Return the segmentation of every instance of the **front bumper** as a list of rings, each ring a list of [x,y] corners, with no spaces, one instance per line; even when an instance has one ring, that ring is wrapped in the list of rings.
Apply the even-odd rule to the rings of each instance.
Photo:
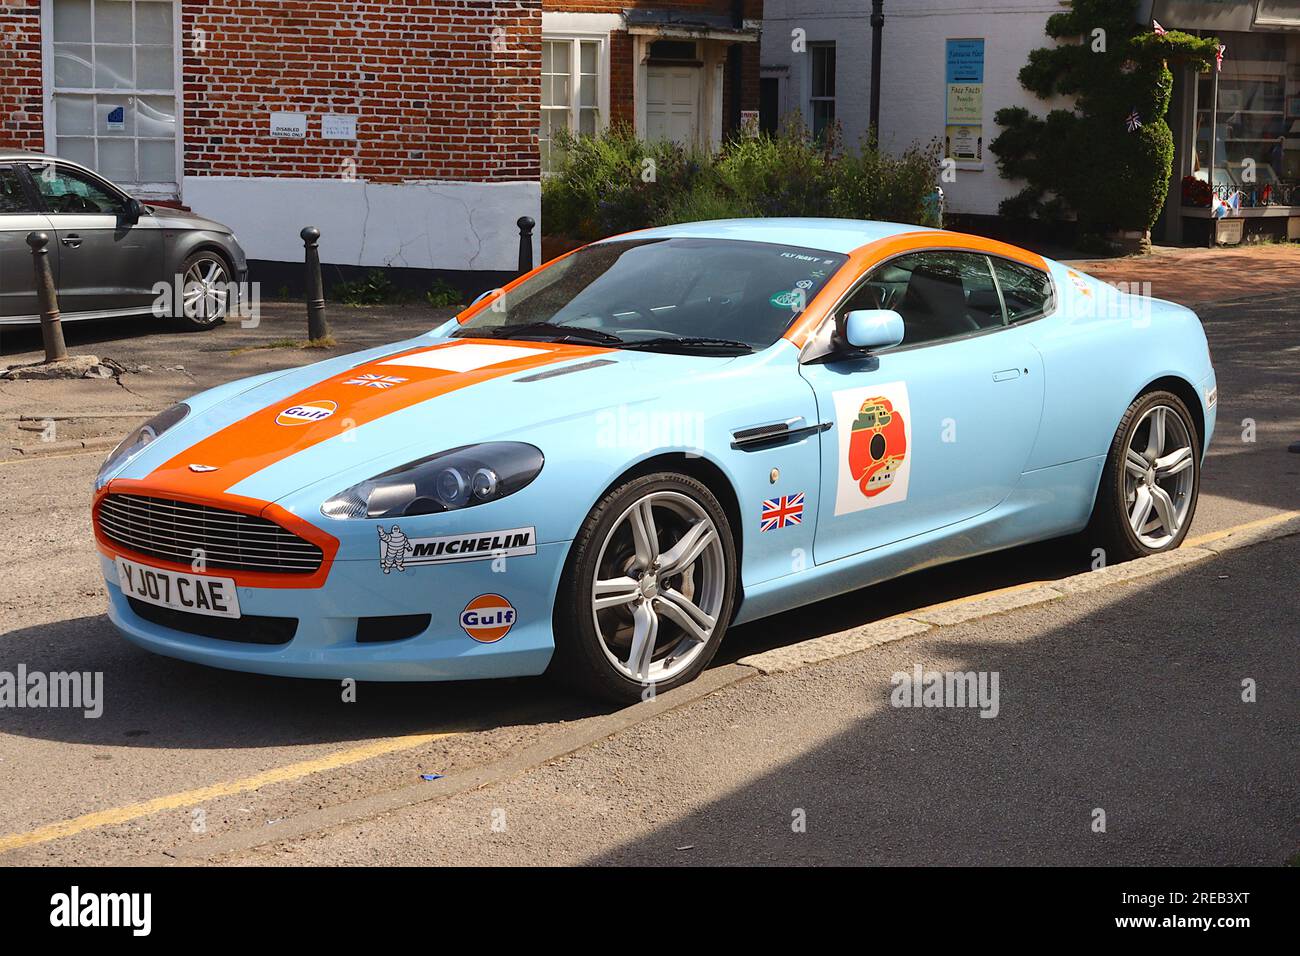
[[[120,589],[113,558],[101,552],[101,563],[109,595],[109,617],[131,642],[156,653],[214,667],[279,676],[380,681],[429,681],[531,676],[544,672],[554,649],[551,613],[570,542],[537,545],[537,554],[508,559],[498,572],[490,560],[433,566],[412,566],[383,575],[377,559],[336,560],[320,588],[237,587],[243,615],[297,618],[295,636],[286,644],[261,645],[201,636],[155,624],[138,615]],[[471,600],[487,593],[504,596],[515,609],[515,621],[506,635],[493,643],[480,643],[461,628],[461,615]],[[413,637],[386,643],[357,643],[357,628],[360,617],[431,614],[429,627]]]

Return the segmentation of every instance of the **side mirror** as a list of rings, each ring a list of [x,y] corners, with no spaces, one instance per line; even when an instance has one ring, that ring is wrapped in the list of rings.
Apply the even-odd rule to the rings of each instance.
[[[143,206],[136,198],[128,196],[122,218],[125,223],[132,224],[138,223],[143,213]]]
[[[840,337],[843,343],[854,349],[865,351],[873,351],[896,346],[903,341],[905,329],[902,317],[897,312],[890,310],[854,310],[843,317]]]

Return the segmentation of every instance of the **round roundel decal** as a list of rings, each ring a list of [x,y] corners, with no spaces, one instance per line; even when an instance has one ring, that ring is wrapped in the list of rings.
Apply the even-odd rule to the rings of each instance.
[[[507,599],[497,594],[484,594],[473,599],[467,604],[460,617],[460,625],[470,638],[481,643],[494,643],[505,637],[511,629],[516,619],[516,611]]]
[[[889,399],[873,396],[864,401],[852,426],[848,462],[850,473],[865,497],[874,497],[890,487],[906,456],[906,432],[902,416]]]
[[[293,426],[317,422],[326,419],[334,414],[338,407],[335,402],[326,400],[317,400],[294,405],[281,411],[276,418],[276,424]]]

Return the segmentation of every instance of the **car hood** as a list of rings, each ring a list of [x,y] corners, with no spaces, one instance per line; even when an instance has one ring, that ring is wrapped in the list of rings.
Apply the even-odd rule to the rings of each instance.
[[[204,230],[233,235],[233,230],[224,224],[197,214],[190,210],[164,206],[147,205],[147,209],[161,227],[175,229]]]
[[[200,395],[189,418],[150,445],[112,480],[134,479],[147,490],[209,500],[229,496],[273,502],[322,479],[340,475],[359,480],[433,452],[476,442],[507,439],[524,440],[542,428],[569,421],[591,423],[591,417],[605,409],[670,399],[678,407],[692,407],[691,394],[725,372],[736,359],[622,351],[544,342],[461,339],[435,342],[425,338],[295,370],[205,404]]]

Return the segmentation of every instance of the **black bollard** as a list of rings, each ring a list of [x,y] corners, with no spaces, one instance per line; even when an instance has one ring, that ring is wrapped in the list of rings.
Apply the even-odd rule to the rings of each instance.
[[[523,216],[516,221],[520,233],[518,263],[518,269],[520,276],[533,269],[533,256],[532,237],[536,222],[531,217]]]
[[[307,312],[309,340],[313,342],[325,339],[329,334],[325,311],[325,305],[318,244],[320,233],[319,229],[310,226],[302,229],[300,235],[305,245],[305,295]]]
[[[43,232],[28,233],[26,240],[32,251],[36,288],[41,319],[41,327],[46,363],[67,360],[67,353],[61,326],[60,312],[52,273],[49,263],[47,246],[50,238]]]

